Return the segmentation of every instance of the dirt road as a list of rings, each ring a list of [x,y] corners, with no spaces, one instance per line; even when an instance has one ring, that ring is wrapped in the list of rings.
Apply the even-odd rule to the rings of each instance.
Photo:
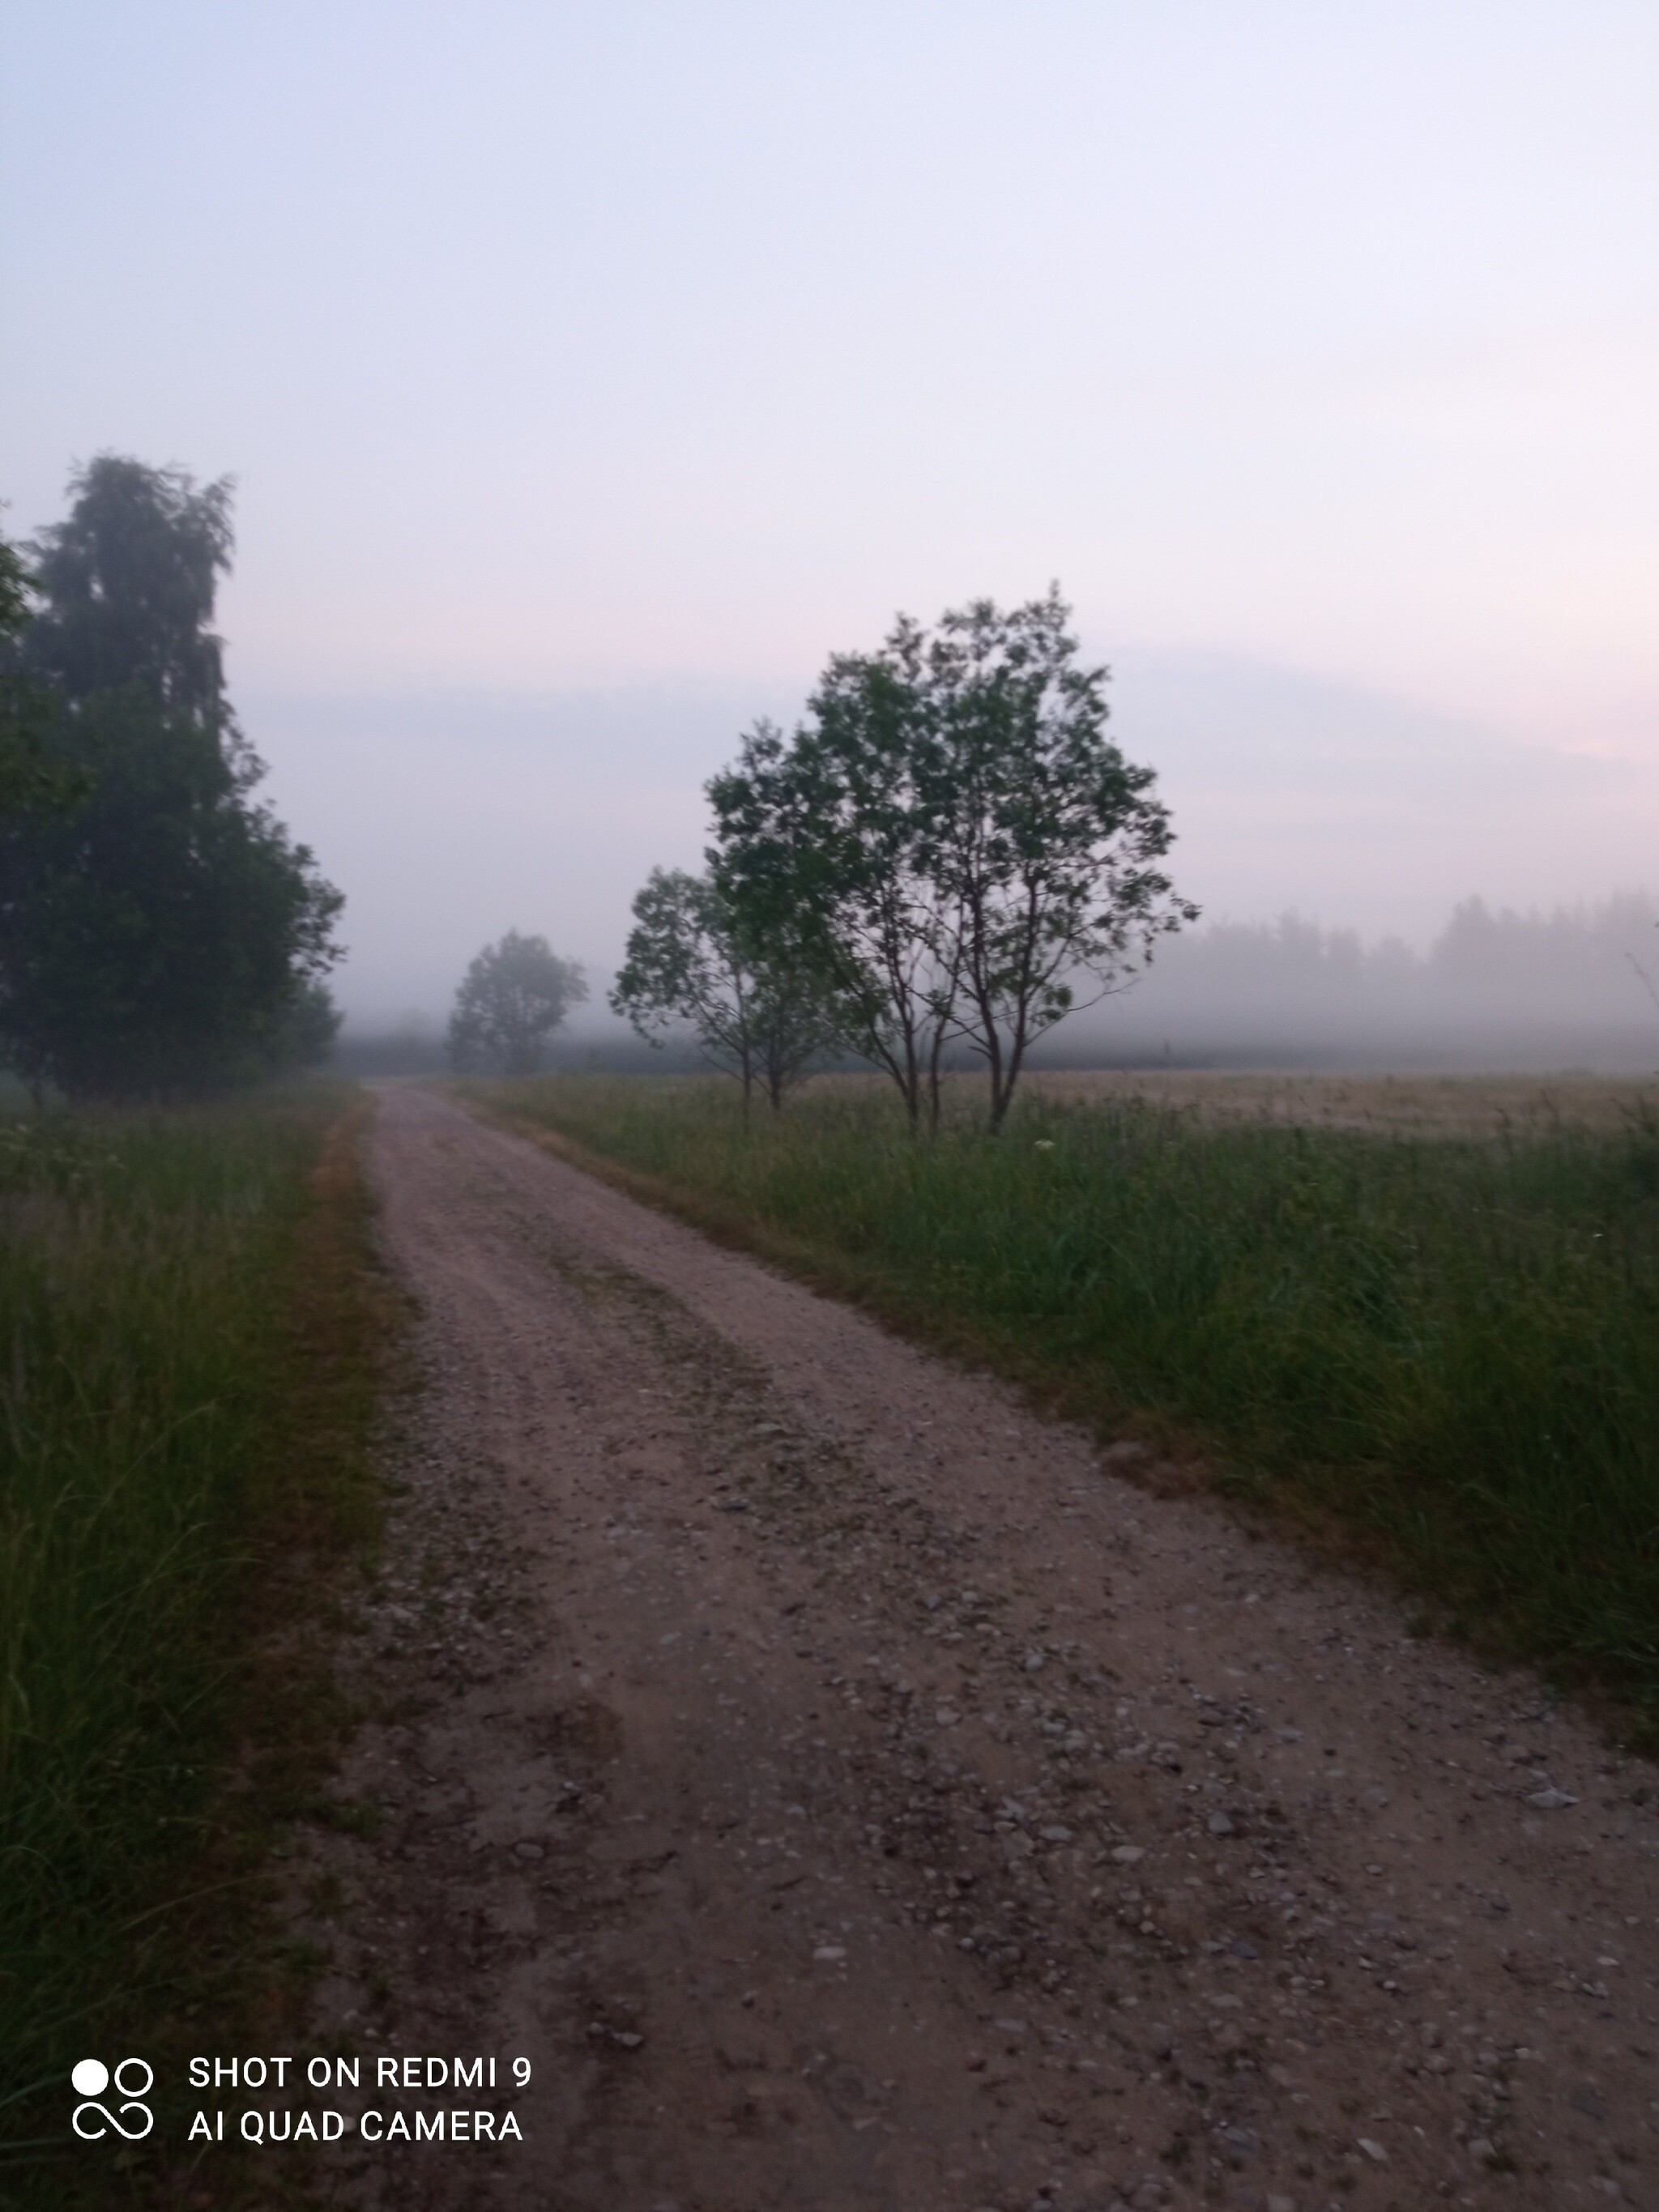
[[[389,1090],[374,1144],[387,1250],[420,1300],[426,1383],[409,1440],[385,1586],[364,1617],[355,1669],[373,1710],[340,1789],[383,1808],[378,1835],[318,1832],[307,1864],[341,1887],[309,1929],[336,1952],[318,2017],[373,2052],[524,2054],[523,2145],[358,2148],[334,2172],[342,2203],[589,2212],[1077,2211],[1119,2204],[1253,2208],[1659,2205],[1659,1838],[1651,1777],[1519,1675],[1493,1678],[1438,1644],[1411,1641],[1395,1607],[1243,1533],[1208,1501],[1150,1497],[1079,1432],[1039,1424],[995,1383],[957,1371],[428,1093]]]

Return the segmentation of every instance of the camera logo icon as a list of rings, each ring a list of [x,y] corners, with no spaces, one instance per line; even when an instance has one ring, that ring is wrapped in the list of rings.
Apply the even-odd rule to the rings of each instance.
[[[85,2141],[103,2140],[111,2131],[131,2142],[143,2139],[154,2125],[154,2113],[143,2100],[148,2096],[154,2081],[154,2069],[142,2058],[129,2057],[118,2063],[112,2071],[97,2058],[84,2059],[75,2065],[70,2076],[73,2089],[83,2101],[77,2105],[71,2118],[75,2132]],[[112,2077],[119,2102],[116,2112],[98,2101],[111,2087]],[[141,2084],[135,2077],[139,2071],[144,2075]]]

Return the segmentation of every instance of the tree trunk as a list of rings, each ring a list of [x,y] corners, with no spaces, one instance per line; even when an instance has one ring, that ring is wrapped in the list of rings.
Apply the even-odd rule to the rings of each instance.
[[[1006,1060],[1000,1068],[999,1096],[994,1096],[992,1126],[994,1131],[1000,1129],[1006,1117],[1023,1066],[1024,1056],[1030,1038],[1026,1010],[1023,1006],[1017,1014]]]
[[[929,1118],[930,1133],[937,1136],[941,1119],[941,1058],[945,1030],[945,1018],[941,1016],[935,1024],[929,1064]]]
[[[996,1026],[994,1010],[981,995],[977,1001],[985,1038],[985,1047],[990,1085],[990,1128],[994,1133],[1000,1129],[1006,1110],[1007,1095],[1004,1081],[1004,1067],[1001,1042]]]

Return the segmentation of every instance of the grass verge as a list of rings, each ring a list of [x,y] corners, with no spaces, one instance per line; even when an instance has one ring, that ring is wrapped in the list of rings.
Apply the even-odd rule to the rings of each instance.
[[[293,2015],[313,1964],[284,1948],[268,1861],[283,1825],[317,1801],[344,1720],[327,1668],[330,1608],[354,1562],[370,1556],[379,1522],[370,1434],[398,1307],[374,1268],[358,1149],[369,1102],[347,1087],[315,1085],[175,1114],[15,1119],[0,1125],[0,2204],[39,2207],[185,2202],[167,2159],[185,2138],[173,2105],[187,2050],[261,2048]],[[156,2125],[150,2144],[88,2156],[69,2134],[70,2065],[135,2050],[156,2066]],[[254,2179],[234,2157],[188,2202],[234,2202]]]
[[[713,1080],[563,1077],[466,1086],[466,1095],[511,1125],[580,1146],[599,1168],[730,1241],[748,1244],[939,1347],[999,1369],[1054,1410],[1182,1451],[1223,1487],[1390,1568],[1430,1601],[1436,1620],[1492,1652],[1526,1657],[1636,1704],[1638,1741],[1659,1713],[1659,1120],[1638,1112],[1615,1131],[1545,1127],[1519,1135],[1412,1137],[1285,1126],[1211,1124],[1133,1100],[1079,1106],[1030,1098],[1000,1139],[963,1119],[933,1144],[911,1141],[882,1096],[824,1086],[744,1137],[730,1093]]]

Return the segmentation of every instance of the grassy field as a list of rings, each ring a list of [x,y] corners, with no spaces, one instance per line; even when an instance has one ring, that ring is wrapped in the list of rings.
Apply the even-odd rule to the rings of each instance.
[[[1580,1087],[1573,1112],[1538,1085],[1429,1085],[1404,1102],[1394,1085],[1303,1082],[1293,1113],[1280,1079],[1180,1079],[1208,1097],[1132,1096],[1129,1079],[1051,1078],[1033,1087],[1000,1139],[975,1125],[965,1086],[939,1142],[911,1142],[879,1086],[856,1079],[818,1081],[745,1139],[730,1088],[715,1080],[563,1077],[473,1087],[488,1109],[526,1129],[556,1133],[716,1232],[767,1252],[924,1338],[1011,1375],[1056,1409],[1171,1447],[1207,1479],[1389,1566],[1423,1595],[1432,1615],[1492,1650],[1527,1654],[1659,1713],[1659,1119],[1638,1096]]]
[[[307,1637],[330,1565],[373,1541],[376,1505],[366,1449],[386,1319],[374,1286],[355,1140],[365,1107],[345,1088],[319,1086],[180,1113],[0,1121],[0,2203],[76,2205],[167,2185],[139,2154],[69,2160],[67,2071],[78,2057],[138,2050],[162,2066],[199,2014],[221,2048],[280,2003],[284,1960],[262,1950],[264,1854],[274,1825],[316,1790],[334,1723],[320,1647]]]

